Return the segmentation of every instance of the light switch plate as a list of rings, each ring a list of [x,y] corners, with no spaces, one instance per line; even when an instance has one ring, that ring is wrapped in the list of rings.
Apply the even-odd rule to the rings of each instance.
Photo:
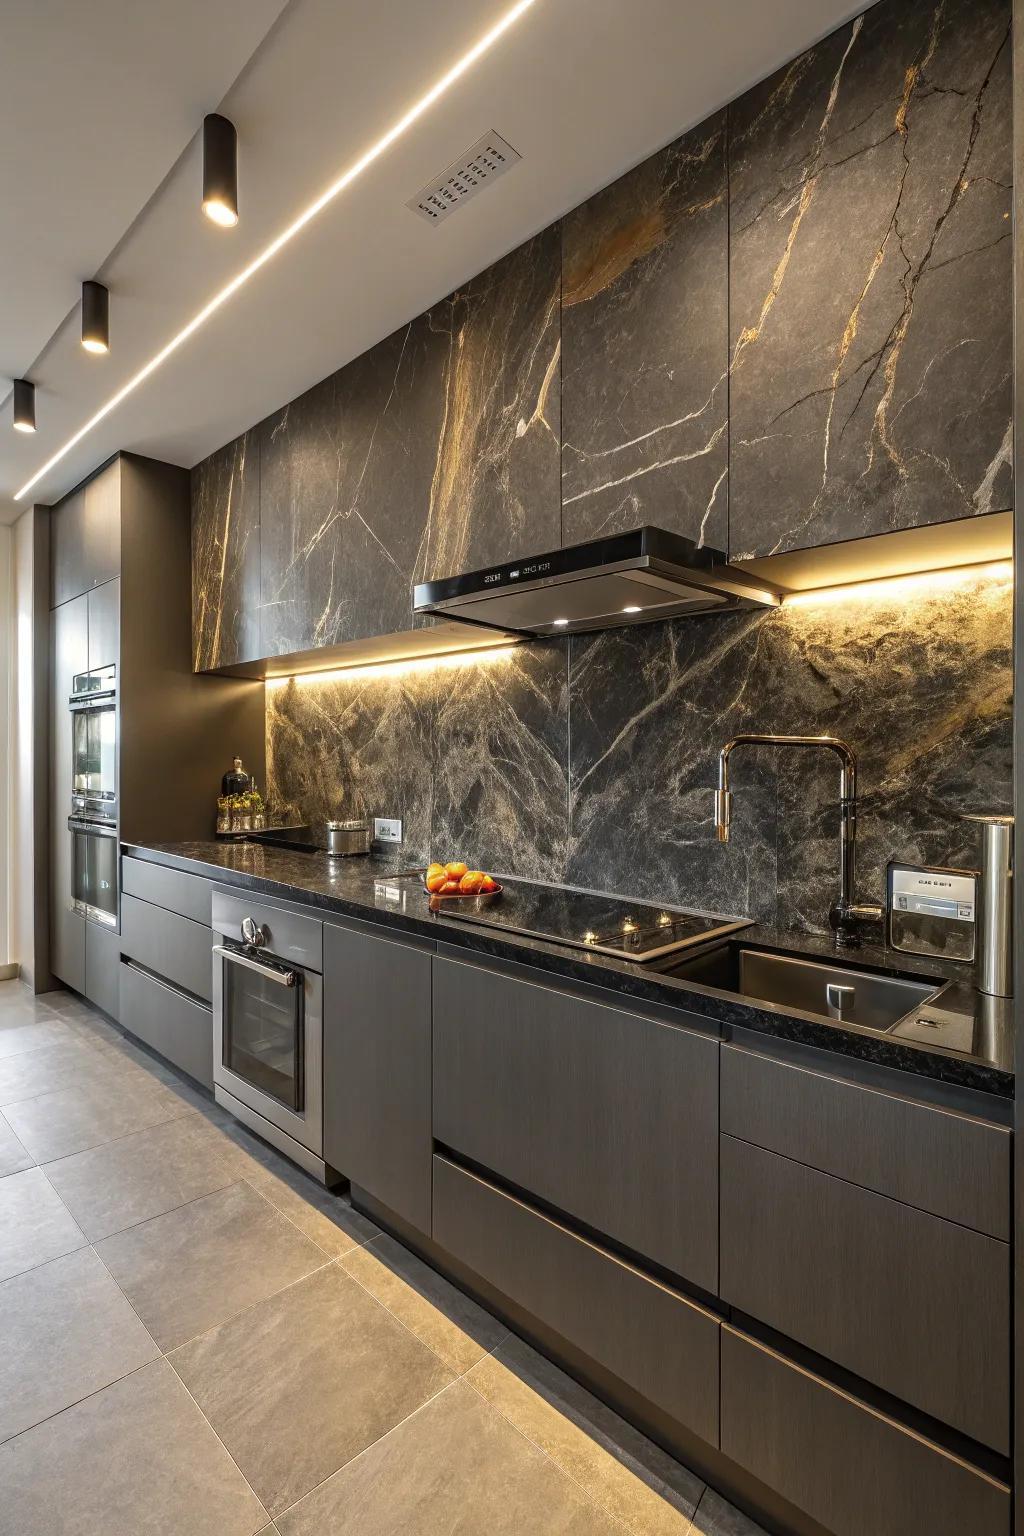
[[[374,818],[373,827],[374,840],[382,843],[399,844],[402,840],[402,820],[397,818]]]

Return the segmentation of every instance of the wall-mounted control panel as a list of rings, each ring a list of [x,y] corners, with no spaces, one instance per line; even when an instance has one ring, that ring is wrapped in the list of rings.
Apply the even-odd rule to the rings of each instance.
[[[376,842],[394,845],[402,843],[402,821],[398,818],[374,818],[373,825],[373,837]]]

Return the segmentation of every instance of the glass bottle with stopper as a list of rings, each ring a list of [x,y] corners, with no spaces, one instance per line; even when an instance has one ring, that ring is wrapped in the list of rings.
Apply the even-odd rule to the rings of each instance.
[[[244,771],[241,757],[236,756],[233,760],[232,769],[225,773],[222,779],[222,795],[226,797],[248,793],[252,786],[251,776]]]

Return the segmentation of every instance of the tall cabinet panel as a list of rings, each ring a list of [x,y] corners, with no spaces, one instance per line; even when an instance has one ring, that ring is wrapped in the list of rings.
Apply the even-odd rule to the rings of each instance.
[[[118,663],[120,643],[120,580],[114,579],[88,593],[88,640],[89,670],[95,670]]]
[[[120,570],[120,462],[115,461],[65,498],[56,510],[52,525],[51,570],[51,607],[55,607],[116,577]]]
[[[66,984],[80,992],[85,990],[85,918],[72,910],[72,842],[67,828],[72,784],[71,766],[72,756],[71,717],[67,706],[75,675],[87,670],[89,653],[89,597],[84,593],[54,609],[51,615],[51,765],[50,780],[51,834],[50,971]]]

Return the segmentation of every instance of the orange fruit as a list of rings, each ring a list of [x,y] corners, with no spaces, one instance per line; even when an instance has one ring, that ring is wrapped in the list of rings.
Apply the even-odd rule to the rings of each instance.
[[[447,877],[444,871],[427,873],[426,881],[426,887],[429,892],[435,893],[443,889],[447,881]]]
[[[467,894],[476,894],[481,891],[484,877],[481,871],[470,871],[461,877],[459,884],[460,892]]]
[[[453,878],[449,878],[441,889],[441,894],[448,895],[457,894],[459,891],[459,881]]]
[[[466,864],[462,862],[453,862],[445,865],[445,869],[448,875],[456,880],[461,878],[468,872],[468,868]]]
[[[490,876],[485,874],[482,879],[481,890],[486,893],[494,892],[498,887],[497,882]]]
[[[431,875],[440,874],[444,874],[445,870],[443,865],[437,862],[432,862],[428,867],[426,873],[428,879]]]

